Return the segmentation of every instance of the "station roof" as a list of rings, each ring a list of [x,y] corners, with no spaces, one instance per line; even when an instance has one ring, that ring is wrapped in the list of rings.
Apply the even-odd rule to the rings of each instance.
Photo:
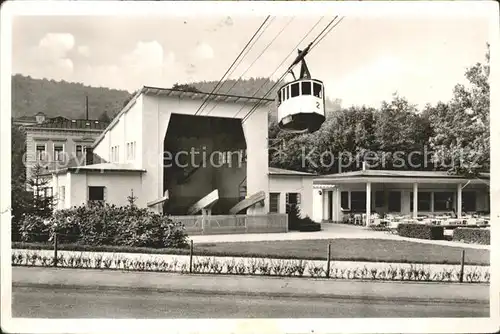
[[[201,92],[194,92],[176,89],[147,86],[143,86],[130,100],[128,103],[113,120],[105,129],[101,135],[96,140],[93,145],[94,149],[104,137],[108,130],[110,130],[118,121],[123,113],[127,112],[132,106],[140,95],[145,94],[143,95],[163,96],[183,98],[189,98],[195,100],[206,98],[209,100],[219,102],[257,103],[260,102],[263,106],[276,100],[260,97],[253,97],[224,94]]]
[[[274,99],[265,98],[254,96],[245,96],[225,94],[221,94],[215,93],[213,94],[205,92],[194,92],[176,89],[163,88],[147,86],[143,86],[140,92],[146,95],[166,96],[183,98],[200,99],[204,98],[208,96],[208,100],[212,100],[224,102],[259,102],[264,103],[274,102]]]

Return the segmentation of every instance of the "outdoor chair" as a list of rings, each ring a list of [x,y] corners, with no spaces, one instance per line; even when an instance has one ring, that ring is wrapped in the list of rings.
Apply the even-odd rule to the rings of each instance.
[[[355,214],[354,217],[354,224],[357,225],[361,225],[362,223],[362,215],[358,214]]]

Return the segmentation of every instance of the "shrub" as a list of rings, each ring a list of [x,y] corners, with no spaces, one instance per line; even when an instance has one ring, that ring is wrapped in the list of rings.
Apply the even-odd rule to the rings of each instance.
[[[57,223],[58,239],[60,243],[99,246],[120,246],[162,248],[183,248],[188,246],[187,237],[183,225],[172,221],[168,216],[163,216],[145,209],[140,209],[133,205],[122,207],[106,204],[75,207],[57,211],[52,215],[52,223]],[[44,224],[43,219],[35,216],[27,215],[21,222],[21,229],[22,240],[26,242],[46,242],[49,237],[49,228]]]
[[[414,238],[422,239],[439,240],[444,240],[444,227],[440,226],[432,225],[420,224],[410,223],[398,224],[398,233],[400,236]]]
[[[391,229],[389,227],[380,225],[369,225],[369,229],[376,231],[390,231]]]
[[[468,243],[482,244],[489,245],[490,243],[490,230],[482,228],[458,228],[454,230],[453,237],[453,241],[462,241]]]
[[[291,205],[289,209],[288,218],[288,222],[289,230],[295,230],[304,232],[309,231],[317,231],[321,230],[321,224],[315,222],[307,216],[302,219],[301,214],[299,207],[295,205]]]
[[[23,216],[19,223],[19,229],[21,240],[27,242],[44,242],[48,240],[50,236],[49,227],[44,224],[44,218],[30,214]]]

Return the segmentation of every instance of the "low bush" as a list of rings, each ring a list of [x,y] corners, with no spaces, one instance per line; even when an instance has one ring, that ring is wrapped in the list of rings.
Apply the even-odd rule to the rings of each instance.
[[[459,241],[469,243],[489,245],[490,243],[490,230],[482,228],[458,228],[454,230],[452,241]]]
[[[405,237],[422,239],[439,240],[444,240],[444,228],[441,226],[422,224],[408,223],[398,224],[398,235]]]
[[[376,231],[390,231],[391,229],[389,227],[381,225],[369,225],[369,229]]]
[[[45,242],[49,239],[50,231],[50,226],[56,226],[59,244],[77,244],[93,246],[119,246],[161,248],[182,248],[188,246],[187,237],[182,224],[174,222],[170,217],[158,214],[145,209],[140,209],[133,205],[118,207],[114,205],[105,204],[74,207],[70,209],[58,210],[52,216],[48,225],[43,219],[32,215],[25,216],[20,223],[21,239],[25,242]]]

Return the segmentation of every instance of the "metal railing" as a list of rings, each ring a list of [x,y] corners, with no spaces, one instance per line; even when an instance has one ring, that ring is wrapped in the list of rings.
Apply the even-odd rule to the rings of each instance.
[[[202,234],[230,234],[253,233],[280,233],[288,231],[288,218],[286,214],[281,214],[271,213],[262,215],[215,215],[177,216],[172,216],[172,221],[182,223],[185,227],[187,233],[191,235]]]

